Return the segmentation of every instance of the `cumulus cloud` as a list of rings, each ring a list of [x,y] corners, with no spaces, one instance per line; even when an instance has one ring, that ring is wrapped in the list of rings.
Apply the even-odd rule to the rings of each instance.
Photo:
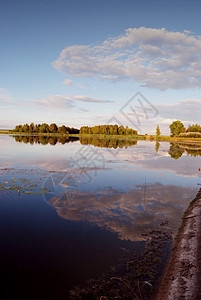
[[[158,29],[139,27],[141,28],[128,28],[124,34],[120,36],[108,39],[97,45],[72,45],[62,50],[59,57],[53,64],[56,69],[65,73],[69,76],[76,77],[98,77],[109,80],[131,79],[142,84],[142,86],[164,90],[169,88],[178,89],[201,87],[201,36],[194,36],[190,31],[178,32],[169,31],[164,28]]]

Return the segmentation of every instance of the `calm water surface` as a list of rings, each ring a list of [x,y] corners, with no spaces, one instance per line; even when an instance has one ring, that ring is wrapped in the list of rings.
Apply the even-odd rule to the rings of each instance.
[[[97,278],[116,264],[126,251],[142,251],[144,247],[144,239],[143,234],[159,229],[161,223],[168,221],[167,226],[175,236],[181,221],[182,214],[189,203],[196,195],[201,182],[199,169],[201,165],[200,150],[194,147],[173,145],[163,142],[159,143],[143,141],[128,144],[122,143],[89,140],[85,139],[77,140],[49,140],[25,137],[16,137],[0,135],[0,256],[1,274],[3,275],[2,286],[3,299],[14,299],[12,295],[36,299],[68,299],[69,292],[73,287],[83,283],[90,278]],[[9,288],[4,289],[5,283],[9,283]]]

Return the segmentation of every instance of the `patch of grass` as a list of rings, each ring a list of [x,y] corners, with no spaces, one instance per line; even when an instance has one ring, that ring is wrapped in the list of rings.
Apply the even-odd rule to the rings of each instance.
[[[0,134],[8,134],[12,133],[12,130],[6,130],[0,129]]]

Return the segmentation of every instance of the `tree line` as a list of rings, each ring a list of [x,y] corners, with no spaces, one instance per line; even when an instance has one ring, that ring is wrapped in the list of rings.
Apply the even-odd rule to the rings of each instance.
[[[79,129],[81,130],[71,127],[71,128],[64,125],[60,126],[58,126],[54,123],[53,123],[49,125],[47,123],[37,124],[32,123],[28,124],[27,123],[25,124],[21,125],[16,125],[14,130],[13,131],[13,132],[26,133],[48,133],[69,134],[93,134],[114,135],[138,135],[137,131],[131,128],[115,125],[98,125],[90,127],[88,126],[83,126]]]
[[[127,125],[126,127],[115,125],[97,125],[92,127],[86,126],[82,126],[80,129],[80,134],[95,134],[112,135],[136,135],[138,134],[136,130],[130,128],[129,129]]]
[[[14,130],[13,131],[13,132],[28,133],[50,133],[69,134],[77,134],[79,133],[79,129],[67,127],[65,125],[59,126],[58,126],[54,123],[53,123],[49,125],[46,123],[38,124],[30,123],[32,124],[16,125]]]
[[[188,126],[188,128],[185,128],[184,124],[180,121],[178,120],[173,122],[171,122],[173,123],[169,126],[171,134],[172,137],[176,136],[187,137],[201,137],[201,126],[197,124],[193,124]]]

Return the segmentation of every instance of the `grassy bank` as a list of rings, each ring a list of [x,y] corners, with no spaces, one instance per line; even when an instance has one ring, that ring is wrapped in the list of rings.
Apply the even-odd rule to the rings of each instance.
[[[32,132],[34,133],[28,132],[15,132],[11,130],[0,130],[0,134],[18,135],[27,136],[43,136],[56,137],[60,137],[75,136],[79,136],[79,134],[68,134],[52,133],[44,133]]]
[[[0,129],[0,134],[11,134],[12,132],[12,130],[6,130]]]

